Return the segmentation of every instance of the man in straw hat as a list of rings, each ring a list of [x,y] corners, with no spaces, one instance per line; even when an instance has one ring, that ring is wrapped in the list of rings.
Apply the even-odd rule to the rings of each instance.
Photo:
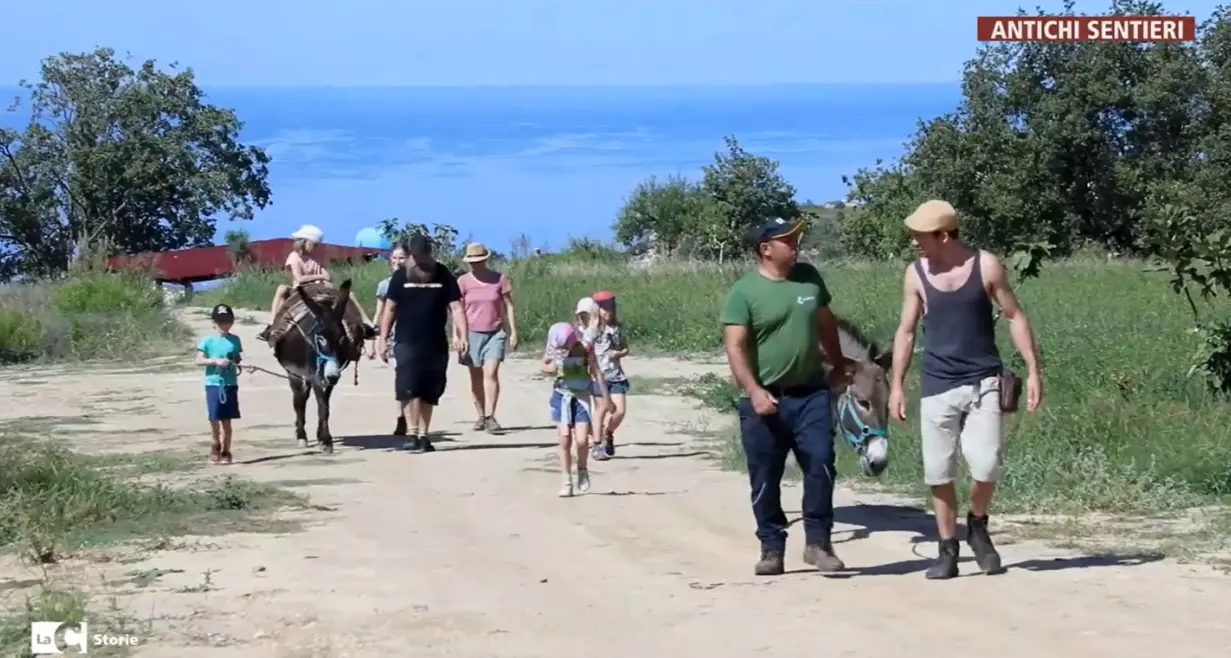
[[[925,572],[928,579],[946,579],[958,576],[957,504],[955,486],[958,445],[974,479],[967,521],[967,543],[983,573],[1002,572],[1000,557],[988,533],[988,511],[997,481],[1002,477],[1003,408],[1012,408],[1014,392],[1008,389],[1002,406],[1001,386],[1016,379],[1006,374],[995,341],[994,304],[1008,321],[1011,338],[1026,364],[1027,409],[1036,410],[1044,392],[1031,326],[1011,287],[1001,261],[992,254],[966,246],[959,240],[958,215],[949,203],[931,199],[904,220],[922,257],[905,268],[904,297],[899,326],[894,339],[890,412],[900,421],[906,421],[903,380],[909,367],[919,320],[923,321],[923,354],[920,382],[920,412],[922,453],[925,481],[931,487],[933,508],[940,539],[938,561]]]
[[[831,420],[831,389],[843,386],[848,365],[841,352],[836,320],[829,308],[831,296],[818,270],[810,264],[797,262],[799,237],[804,222],[773,218],[756,227],[753,238],[758,259],[757,267],[734,284],[720,313],[724,329],[724,345],[732,374],[743,392],[738,405],[742,446],[747,459],[757,536],[761,544],[761,556],[754,569],[757,576],[783,574],[788,522],[782,508],[780,487],[788,453],[793,452],[803,473],[802,517],[806,544],[802,561],[822,571],[837,571],[845,568],[831,545],[835,459]],[[835,361],[829,382],[824,373],[824,357]]]

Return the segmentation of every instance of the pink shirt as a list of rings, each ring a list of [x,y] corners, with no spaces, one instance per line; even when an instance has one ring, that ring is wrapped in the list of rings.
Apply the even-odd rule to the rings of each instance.
[[[479,280],[473,273],[467,272],[457,279],[470,331],[485,332],[494,332],[502,328],[501,315],[504,296],[510,292],[509,278],[499,272],[496,283],[486,283]]]
[[[306,276],[322,274],[323,269],[319,262],[310,256],[304,256],[296,251],[291,251],[286,260],[285,265],[288,271],[293,272],[292,268],[292,264],[296,262],[300,262],[302,269],[302,274]]]

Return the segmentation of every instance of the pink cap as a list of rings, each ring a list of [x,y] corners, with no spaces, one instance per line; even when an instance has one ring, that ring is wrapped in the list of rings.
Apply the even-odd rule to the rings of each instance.
[[[547,340],[548,346],[557,349],[564,348],[569,346],[578,339],[577,329],[574,326],[566,322],[559,322],[552,325],[549,331]]]

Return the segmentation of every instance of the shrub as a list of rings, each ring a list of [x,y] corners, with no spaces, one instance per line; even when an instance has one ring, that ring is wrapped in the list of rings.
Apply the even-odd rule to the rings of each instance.
[[[133,359],[162,351],[187,339],[186,331],[163,305],[162,292],[147,278],[129,274],[115,275],[98,272],[87,272],[64,280],[10,284],[0,287],[0,363],[11,363],[42,359]]]
[[[55,308],[65,314],[75,315],[92,313],[109,315],[120,314],[139,316],[156,313],[163,307],[162,291],[147,278],[129,274],[89,273],[65,280],[54,288],[52,299]]]
[[[37,316],[29,310],[18,308],[0,308],[0,362],[6,363],[26,361],[37,357],[42,352],[44,329]]]

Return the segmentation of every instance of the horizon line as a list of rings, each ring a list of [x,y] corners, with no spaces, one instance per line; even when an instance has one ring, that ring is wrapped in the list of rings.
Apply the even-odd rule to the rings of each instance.
[[[209,84],[197,81],[198,88],[214,90],[263,91],[319,90],[371,90],[375,91],[396,90],[563,90],[600,89],[604,90],[633,89],[704,89],[709,90],[759,88],[816,88],[821,87],[836,88],[937,87],[960,85],[961,79],[944,81],[845,82],[691,83],[621,83],[605,84],[599,83],[515,84],[307,84],[303,85],[271,84]],[[22,89],[19,84],[0,84],[0,89]]]

